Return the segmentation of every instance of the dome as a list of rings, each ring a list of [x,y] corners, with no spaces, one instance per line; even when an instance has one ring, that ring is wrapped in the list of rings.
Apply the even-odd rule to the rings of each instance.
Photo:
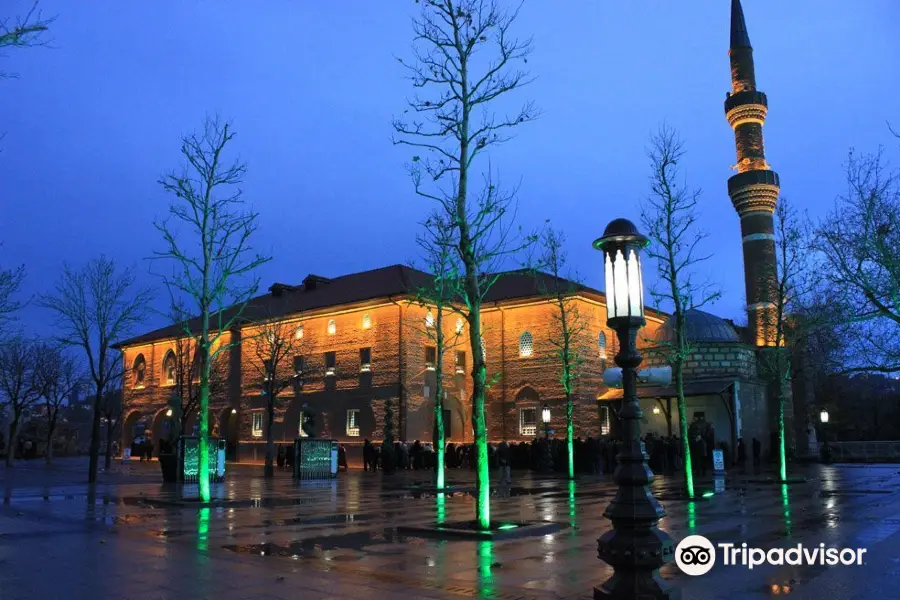
[[[736,331],[730,324],[723,319],[714,315],[700,310],[692,309],[685,311],[686,325],[686,337],[689,342],[700,343],[738,343],[740,340]],[[674,316],[670,316],[657,331],[656,340],[661,342],[674,343],[675,339],[674,330]]]

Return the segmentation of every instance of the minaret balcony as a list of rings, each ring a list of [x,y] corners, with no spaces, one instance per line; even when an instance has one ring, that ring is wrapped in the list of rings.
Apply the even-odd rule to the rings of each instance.
[[[769,170],[755,170],[737,174],[728,179],[728,192],[735,208],[739,214],[752,211],[774,212],[780,192],[780,181],[776,172]]]
[[[725,103],[725,110],[726,115],[736,108],[743,105],[760,105],[767,110],[767,98],[765,93],[754,90],[748,90],[735,93],[729,93],[726,98]]]

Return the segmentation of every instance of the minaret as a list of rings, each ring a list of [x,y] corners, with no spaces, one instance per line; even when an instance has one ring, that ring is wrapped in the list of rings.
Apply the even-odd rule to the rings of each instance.
[[[757,90],[752,50],[740,0],[732,0],[731,21],[730,59],[733,90],[727,94],[725,105],[726,116],[735,133],[738,174],[728,179],[728,193],[741,220],[748,319],[749,329],[756,347],[774,346],[775,294],[777,274],[773,215],[779,194],[779,177],[769,166],[765,159],[762,128],[767,114],[767,99],[765,94]]]

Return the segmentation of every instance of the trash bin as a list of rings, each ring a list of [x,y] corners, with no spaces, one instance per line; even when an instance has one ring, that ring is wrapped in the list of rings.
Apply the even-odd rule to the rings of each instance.
[[[329,440],[302,438],[297,438],[294,443],[293,477],[299,479],[328,479],[336,477],[338,470],[338,442],[334,440]]]

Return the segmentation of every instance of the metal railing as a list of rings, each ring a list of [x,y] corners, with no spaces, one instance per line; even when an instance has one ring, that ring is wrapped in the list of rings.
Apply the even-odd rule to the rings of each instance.
[[[862,461],[887,460],[900,462],[900,441],[876,441],[872,442],[829,442],[834,461]],[[823,442],[819,442],[820,452]]]

